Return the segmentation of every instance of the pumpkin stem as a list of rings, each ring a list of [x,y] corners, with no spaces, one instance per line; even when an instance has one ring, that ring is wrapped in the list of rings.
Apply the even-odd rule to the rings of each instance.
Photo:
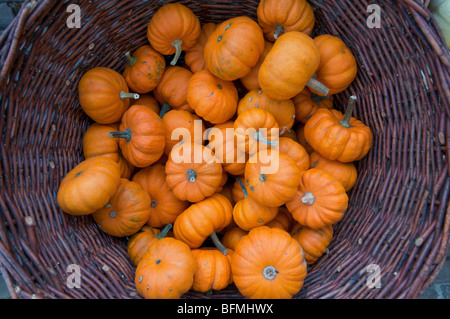
[[[159,239],[160,239],[164,238],[172,227],[172,224],[167,224],[160,233],[161,234],[156,235],[155,237]]]
[[[242,181],[238,176],[237,179],[237,180],[244,194],[245,199],[247,196],[248,198],[248,193],[243,182]]]
[[[197,176],[196,172],[192,169],[188,169],[186,173],[186,177],[190,182],[194,183],[196,180]]]
[[[285,30],[284,29],[282,25],[277,24],[275,28],[274,37],[274,39],[278,39],[279,36],[283,34]]]
[[[349,123],[351,119],[354,108],[357,98],[358,97],[351,95],[353,96],[350,96],[345,115],[343,120],[339,122],[340,125],[346,128],[352,127],[351,126]]]
[[[125,57],[126,57],[130,66],[132,66],[136,63],[137,59],[136,57],[132,57],[129,51],[125,53]]]
[[[120,99],[125,100],[123,99],[129,98],[137,100],[140,97],[139,94],[135,93],[129,93],[122,91],[120,91]]]
[[[306,84],[306,86],[320,93],[324,96],[328,95],[329,91],[330,90],[326,87],[313,76],[314,77],[310,78]]]
[[[161,119],[162,117],[163,119],[163,116],[171,110],[172,110],[171,106],[166,102],[165,102],[162,107],[159,115]]]
[[[272,141],[268,140],[264,137],[260,131],[256,131],[254,135],[254,139],[270,146],[274,146],[277,145],[278,142],[276,141]]]
[[[301,199],[302,203],[309,205],[313,205],[315,201],[315,199],[314,195],[310,192],[306,192]]]
[[[177,62],[181,54],[182,48],[181,50],[182,40],[180,39],[178,39],[174,41],[170,44],[176,49],[175,55],[171,62],[170,63],[171,65],[175,65]]]
[[[111,132],[108,133],[108,136],[112,138],[125,138],[126,141],[129,142],[131,141],[131,131],[128,127],[125,131]]]
[[[228,251],[226,247],[222,244],[217,235],[215,231],[212,231],[214,232],[210,234],[210,237],[213,242],[215,246],[222,254],[227,255],[228,253]]]
[[[275,267],[271,266],[266,266],[263,270],[263,274],[264,278],[270,280],[274,280],[279,272],[277,271]]]
[[[314,93],[312,93],[310,99],[314,102],[319,103],[323,100],[327,100],[330,99],[330,96],[321,96]]]

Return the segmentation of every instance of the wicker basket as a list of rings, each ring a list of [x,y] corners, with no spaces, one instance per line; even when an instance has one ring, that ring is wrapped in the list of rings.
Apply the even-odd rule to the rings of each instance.
[[[316,18],[316,33],[331,33],[343,39],[355,55],[359,66],[357,79],[348,90],[337,96],[335,108],[342,109],[351,93],[359,97],[354,115],[372,128],[374,135],[373,149],[357,166],[360,176],[350,195],[349,208],[343,220],[337,224],[329,253],[308,269],[306,281],[296,298],[417,298],[433,281],[445,260],[449,244],[450,213],[448,203],[450,184],[449,174],[450,108],[449,74],[450,58],[442,35],[426,4],[412,0],[376,1],[381,7],[381,28],[369,28],[366,23],[369,15],[366,8],[374,1],[328,0],[312,0]],[[1,137],[0,248],[0,268],[12,298],[139,298],[134,285],[134,267],[126,255],[126,240],[106,236],[92,221],[91,216],[73,217],[63,213],[56,204],[56,192],[62,177],[82,159],[81,138],[90,122],[78,103],[77,86],[80,77],[89,69],[96,66],[110,67],[121,72],[124,66],[124,53],[146,43],[146,27],[151,16],[162,4],[175,1],[77,1],[81,9],[81,28],[67,28],[66,22],[70,14],[66,8],[74,1],[26,0],[14,20],[0,36],[1,75],[0,126]],[[190,7],[202,22],[219,22],[238,15],[246,15],[256,20],[257,0],[180,1]],[[232,286],[209,295],[189,291],[183,298],[242,298],[236,288]],[[81,289],[72,289],[67,283],[72,263],[78,265],[81,272]],[[380,270],[380,287],[372,286],[374,270]]]

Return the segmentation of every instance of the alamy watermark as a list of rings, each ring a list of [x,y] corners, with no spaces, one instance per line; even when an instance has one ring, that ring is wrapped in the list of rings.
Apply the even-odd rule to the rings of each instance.
[[[381,288],[381,270],[378,264],[371,264],[366,267],[366,272],[370,273],[367,279],[366,282],[367,287],[371,289],[377,289]]]
[[[71,289],[75,288],[80,289],[81,287],[81,269],[79,265],[75,264],[70,264],[66,269],[66,273],[68,273],[69,274],[66,280],[66,283],[67,287]]]

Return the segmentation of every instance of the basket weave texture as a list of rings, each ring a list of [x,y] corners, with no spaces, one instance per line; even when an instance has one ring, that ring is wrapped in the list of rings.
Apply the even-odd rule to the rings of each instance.
[[[342,109],[351,93],[359,98],[353,115],[370,126],[374,135],[374,146],[366,157],[357,163],[358,181],[350,193],[349,208],[343,220],[336,225],[329,253],[309,268],[305,283],[296,298],[417,298],[431,284],[445,260],[449,244],[450,213],[448,202],[450,187],[449,170],[450,114],[450,59],[442,34],[430,12],[423,3],[413,0],[377,1],[381,8],[381,28],[369,28],[366,23],[368,16],[367,7],[374,1],[310,0],[316,15],[315,34],[328,33],[341,37],[354,54],[358,63],[358,77],[346,91],[336,96],[335,108]],[[126,255],[126,240],[105,235],[89,216],[75,217],[62,213],[56,203],[56,193],[60,182],[67,172],[83,159],[81,137],[91,122],[78,103],[77,85],[81,77],[88,69],[98,66],[110,67],[122,73],[125,53],[147,43],[146,28],[153,13],[163,4],[176,1],[77,1],[81,9],[81,28],[68,28],[65,23],[70,14],[65,10],[72,1],[26,0],[14,20],[0,36],[0,133],[0,271],[13,298],[139,298],[134,285],[134,267]],[[245,15],[255,19],[259,1],[204,1],[179,1],[192,9],[202,23],[223,21],[234,16]],[[242,298],[236,288],[232,286],[209,295],[189,291],[183,298]],[[80,266],[82,289],[72,289],[66,284],[69,277],[68,266],[74,264]],[[381,288],[370,288],[370,265],[378,265],[381,277]]]

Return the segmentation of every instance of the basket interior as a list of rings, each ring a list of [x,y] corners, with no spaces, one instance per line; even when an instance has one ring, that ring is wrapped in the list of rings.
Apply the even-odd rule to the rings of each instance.
[[[358,74],[354,83],[344,92],[336,96],[335,108],[343,110],[351,93],[359,98],[353,115],[372,128],[374,139],[373,148],[365,158],[356,164],[359,174],[357,183],[350,193],[349,208],[343,220],[336,225],[328,253],[309,268],[304,286],[296,298],[385,298],[418,297],[431,282],[447,253],[449,220],[447,209],[449,188],[447,144],[448,140],[448,90],[446,96],[443,80],[448,79],[448,70],[426,33],[423,14],[417,7],[425,9],[413,1],[386,1],[380,4],[382,12],[381,28],[370,28],[366,25],[368,1],[310,1],[315,10],[316,22],[314,35],[327,33],[341,37],[352,51],[358,61]],[[146,36],[147,25],[153,13],[163,4],[177,1],[79,1],[81,9],[81,29],[66,27],[68,1],[43,1],[30,10],[10,71],[1,93],[2,175],[0,246],[2,273],[8,280],[12,294],[18,298],[36,295],[45,298],[138,298],[134,283],[134,267],[126,255],[126,239],[114,238],[103,233],[89,216],[74,217],[63,214],[56,204],[56,193],[60,182],[67,172],[83,159],[81,143],[83,133],[91,123],[78,104],[77,83],[89,68],[104,66],[122,72],[125,65],[124,54],[148,42]],[[178,1],[190,7],[203,23],[210,22],[218,23],[235,16],[246,15],[256,20],[256,11],[259,1]],[[183,298],[218,298],[241,297],[234,285],[209,295],[189,291]],[[70,264],[80,265],[84,289],[71,289],[65,284],[71,273],[67,270]],[[371,289],[367,284],[371,274],[371,265],[379,266],[381,274],[381,288]]]

